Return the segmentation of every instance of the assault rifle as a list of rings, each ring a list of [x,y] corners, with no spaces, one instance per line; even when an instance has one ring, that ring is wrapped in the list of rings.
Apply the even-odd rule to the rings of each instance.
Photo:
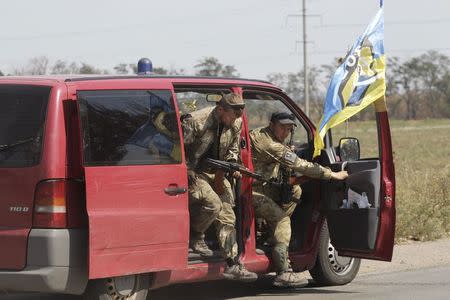
[[[206,164],[214,169],[218,169],[231,173],[237,171],[241,173],[244,176],[250,177],[262,182],[265,183],[277,186],[280,186],[280,183],[279,183],[274,180],[265,178],[263,175],[256,173],[253,172],[247,168],[239,164],[231,162],[227,162],[219,160],[212,159],[210,158],[206,158],[205,161]]]
[[[214,169],[219,169],[231,173],[235,171],[238,171],[244,176],[250,177],[254,179],[262,182],[268,184],[281,188],[283,184],[273,179],[268,179],[262,175],[251,171],[247,168],[239,164],[235,163],[222,161],[209,158],[205,158],[205,163],[209,166]],[[291,176],[288,182],[290,185],[301,184],[307,181],[309,177],[303,176]]]

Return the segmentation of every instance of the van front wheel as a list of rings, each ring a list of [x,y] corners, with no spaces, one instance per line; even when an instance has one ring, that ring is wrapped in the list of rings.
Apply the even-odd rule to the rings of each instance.
[[[84,294],[83,295],[83,300],[145,300],[147,297],[149,285],[149,275],[142,274],[144,275],[133,275],[93,280],[89,281],[88,285]]]
[[[361,259],[357,258],[339,256],[333,245],[331,244],[329,234],[327,223],[325,222],[322,228],[319,243],[319,247],[315,265],[309,272],[314,280],[318,285],[327,286],[344,285],[349,283],[354,279],[358,272],[360,267]]]

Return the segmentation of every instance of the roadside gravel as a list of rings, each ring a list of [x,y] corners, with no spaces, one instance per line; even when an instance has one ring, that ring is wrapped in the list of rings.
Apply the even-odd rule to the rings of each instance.
[[[425,242],[418,242],[410,241],[394,246],[394,250],[392,262],[384,262],[368,260],[363,260],[360,268],[359,275],[377,273],[383,273],[417,269],[430,267],[450,265],[450,238],[440,239],[440,240]]]

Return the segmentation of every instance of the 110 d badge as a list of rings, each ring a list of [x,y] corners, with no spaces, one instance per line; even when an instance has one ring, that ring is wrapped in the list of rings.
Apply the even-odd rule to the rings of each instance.
[[[29,207],[23,207],[17,206],[19,207],[10,207],[9,210],[11,212],[27,212],[29,211]]]

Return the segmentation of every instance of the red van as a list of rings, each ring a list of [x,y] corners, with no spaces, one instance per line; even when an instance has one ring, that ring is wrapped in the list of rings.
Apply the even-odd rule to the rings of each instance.
[[[288,109],[294,113],[299,124],[294,140],[298,156],[311,160],[315,127],[308,118],[282,90],[267,82],[241,79],[186,77],[162,77],[145,75],[118,77],[1,77],[0,85],[0,290],[74,294],[83,295],[90,299],[145,299],[148,290],[175,283],[221,279],[225,263],[220,256],[205,259],[189,251],[189,220],[186,165],[180,121],[181,115],[206,106],[215,105],[210,96],[233,92],[241,94],[246,103],[240,147],[243,164],[252,170],[252,159],[248,130],[267,124],[267,117],[273,110]],[[350,283],[357,274],[361,258],[390,261],[392,256],[395,226],[395,180],[389,124],[384,99],[374,105],[376,131],[366,132],[373,135],[378,143],[375,158],[360,158],[358,140],[351,138],[340,140],[357,146],[350,152],[332,143],[331,136],[327,136],[319,162],[335,170],[346,168],[350,175],[345,184],[312,180],[303,183],[302,201],[292,217],[292,239],[290,247],[290,260],[295,271],[309,270],[317,284],[334,285]],[[236,209],[240,257],[243,264],[250,270],[261,274],[271,272],[271,261],[264,248],[263,231],[255,220],[251,202],[251,179],[243,177]],[[350,189],[358,193],[366,192],[370,208],[345,208],[342,204]],[[152,122],[160,111],[165,113],[163,131]],[[213,234],[206,238],[210,247],[215,248]]]

